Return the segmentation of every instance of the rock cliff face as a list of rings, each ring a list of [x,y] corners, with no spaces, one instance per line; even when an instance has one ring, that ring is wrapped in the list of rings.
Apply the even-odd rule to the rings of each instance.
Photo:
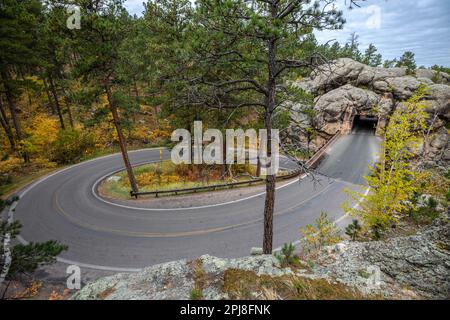
[[[429,94],[425,99],[428,106],[427,111],[430,115],[431,139],[422,147],[424,161],[429,165],[448,166],[450,162],[449,142],[450,102],[450,76],[444,73],[437,73],[431,70],[420,69],[416,70],[415,75],[407,75],[406,68],[391,68],[371,67],[344,57],[314,71],[310,77],[294,83],[298,87],[310,93],[315,97],[314,104],[314,115],[310,120],[305,117],[300,119],[296,112],[292,112],[292,125],[281,138],[288,143],[297,143],[302,147],[313,151],[320,147],[333,135],[339,131],[346,133],[350,132],[356,115],[373,117],[377,118],[377,130],[381,130],[386,126],[389,116],[399,104],[411,97],[422,83],[428,87]],[[305,127],[312,127],[315,132],[314,138],[306,137]],[[299,110],[303,106],[295,105],[290,110]]]

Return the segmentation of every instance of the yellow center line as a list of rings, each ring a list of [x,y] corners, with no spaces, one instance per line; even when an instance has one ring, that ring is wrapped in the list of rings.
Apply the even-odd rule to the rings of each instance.
[[[247,226],[263,221],[263,218],[256,219],[236,224],[220,227],[199,230],[176,232],[169,233],[149,232],[125,231],[105,227],[95,226],[74,217],[62,208],[58,199],[59,191],[58,189],[53,198],[57,213],[61,215],[74,224],[93,231],[103,232],[132,237],[149,238],[171,238],[193,236],[203,235],[218,232],[229,230],[235,228]],[[279,216],[289,212],[308,201],[309,201],[326,191],[334,183],[332,182],[326,186],[323,190],[284,210],[274,214],[274,216]]]

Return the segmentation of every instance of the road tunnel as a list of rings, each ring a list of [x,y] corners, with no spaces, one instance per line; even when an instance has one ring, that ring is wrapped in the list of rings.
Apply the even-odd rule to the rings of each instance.
[[[375,135],[378,123],[378,118],[374,116],[366,115],[356,115],[353,120],[352,130],[352,134],[362,134]]]

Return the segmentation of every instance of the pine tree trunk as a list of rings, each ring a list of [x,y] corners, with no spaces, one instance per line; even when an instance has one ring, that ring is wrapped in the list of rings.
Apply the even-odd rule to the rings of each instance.
[[[1,124],[4,129],[6,135],[9,141],[11,150],[14,151],[15,151],[15,143],[13,133],[9,124],[9,122],[5,111],[3,106],[3,102],[0,96],[0,120]]]
[[[1,73],[2,78],[4,85],[6,98],[14,126],[16,134],[17,140],[20,142],[23,138],[22,131],[19,119],[17,113],[17,109],[12,92],[12,89],[9,82],[10,80],[8,73],[4,70],[2,70]],[[27,163],[30,161],[29,156],[26,152],[22,152],[22,156],[25,162]]]
[[[135,78],[133,78],[133,82],[135,95],[136,100],[138,103],[140,99],[139,97],[139,93],[137,85],[137,82]]]
[[[51,110],[51,112],[54,116],[56,113],[56,109],[54,105],[52,100],[51,93],[50,93],[47,81],[45,77],[43,77],[44,88],[46,92],[49,103],[50,108]]]
[[[226,139],[223,139],[222,144],[222,157],[221,174],[221,180],[225,180],[227,173],[226,154],[227,154],[226,143]],[[226,116],[225,112],[223,110],[219,110],[218,115],[218,121],[220,125],[222,128],[222,132],[225,133],[226,131],[226,124],[225,120]]]
[[[109,85],[110,84],[105,84],[105,89],[107,96],[109,107],[113,117],[113,121],[117,132],[122,155],[123,159],[126,169],[132,191],[134,193],[138,192],[138,187],[136,181],[127,152],[127,148],[125,139],[123,135],[122,129],[120,125],[120,121],[117,109],[114,103]]]
[[[272,116],[276,103],[276,39],[271,38],[268,42],[268,86],[267,84],[268,93],[266,101],[265,120],[265,127],[267,131],[267,155],[268,159],[271,159],[272,151],[271,144]],[[276,182],[274,174],[267,174],[266,179],[266,194],[264,212],[264,229],[263,250],[264,254],[271,254],[273,246],[273,220],[275,197],[275,186]],[[272,4],[272,17],[276,17],[276,8],[277,4]]]
[[[58,117],[60,121],[61,128],[64,130],[65,128],[64,120],[59,102],[55,84],[54,83],[52,76],[49,76],[49,80],[51,92],[52,92]]]
[[[226,156],[227,152],[226,143],[226,139],[223,139],[222,155],[223,159],[222,170],[222,180],[226,180],[225,179],[227,175],[227,169]]]
[[[64,98],[64,103],[65,101],[68,116],[69,120],[69,125],[70,123],[71,128],[74,128],[74,122],[71,107],[70,103],[70,99],[68,98],[67,93],[64,87],[65,86],[62,86],[62,90]],[[65,77],[64,73],[61,67],[57,69],[58,71],[58,76],[60,79],[64,79]]]
[[[71,128],[74,128],[74,122],[71,108],[69,99],[66,96],[65,99],[66,105],[69,121],[69,125],[70,123]]]
[[[257,156],[257,160],[256,175],[258,177],[260,177],[261,173],[261,164],[259,156],[259,153]]]
[[[69,120],[69,125],[70,123],[71,128],[74,128],[74,122],[71,108],[70,101],[64,88],[63,89],[64,101],[65,101],[67,112]]]

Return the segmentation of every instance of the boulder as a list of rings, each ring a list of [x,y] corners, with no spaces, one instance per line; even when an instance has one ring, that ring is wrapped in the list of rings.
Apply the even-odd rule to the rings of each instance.
[[[406,100],[413,95],[415,91],[419,88],[420,82],[415,78],[411,76],[405,76],[401,77],[386,78],[384,81],[388,87],[386,88],[384,84],[380,87],[377,87],[374,85],[375,90],[382,92],[391,92],[396,100]],[[380,81],[377,82],[378,86],[381,81]]]
[[[434,71],[435,70],[425,69],[418,69],[414,72],[418,79],[419,78],[425,78],[429,80],[434,83],[434,82],[442,84],[446,84],[450,83],[450,77],[447,73]]]
[[[365,65],[348,58],[343,58],[317,68],[312,74],[310,86],[313,92],[317,92],[320,90],[324,90],[336,88],[338,87],[354,81],[359,77],[359,75],[365,67]]]
[[[417,78],[418,81],[423,84],[427,85],[431,85],[436,84],[433,81],[427,78]]]
[[[345,119],[345,114],[352,115],[363,113],[368,114],[373,114],[375,109],[381,99],[378,95],[371,91],[355,87],[349,84],[333,90],[321,96],[316,100],[314,109],[316,110],[315,125],[321,131],[331,135],[335,134],[340,128],[342,123]]]
[[[442,118],[446,121],[450,121],[450,86],[446,85],[439,84],[435,84],[428,87],[429,95],[426,99],[430,101],[430,106],[427,110],[429,113],[434,114],[436,113]]]
[[[406,68],[390,68],[372,67],[365,65],[358,77],[356,84],[361,85],[371,86],[375,82],[379,81],[383,81],[389,78],[402,77],[406,75]]]
[[[433,148],[437,149],[441,149],[445,148],[449,144],[450,138],[450,136],[446,128],[441,128],[434,136],[434,137],[430,144]]]

